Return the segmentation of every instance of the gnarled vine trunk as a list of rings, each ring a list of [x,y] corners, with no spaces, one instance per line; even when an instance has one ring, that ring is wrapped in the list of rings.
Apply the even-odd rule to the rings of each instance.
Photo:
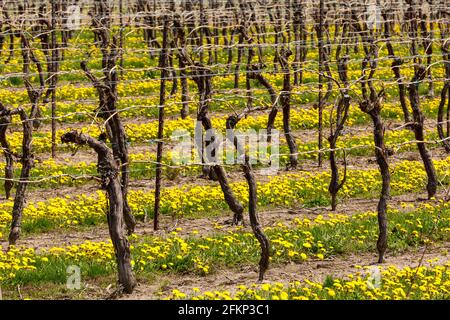
[[[10,246],[15,245],[21,233],[21,229],[23,210],[24,209],[26,192],[29,182],[30,172],[34,164],[34,159],[31,148],[33,127],[32,124],[32,119],[29,119],[26,113],[23,109],[19,108],[11,112],[10,114],[19,114],[20,118],[22,122],[23,132],[21,161],[22,167],[20,177],[16,189],[12,214],[12,219],[9,236],[8,238]]]
[[[255,178],[249,156],[242,145],[239,142],[234,133],[234,129],[238,122],[245,114],[245,113],[238,116],[231,116],[227,118],[226,125],[228,132],[228,139],[232,141],[235,147],[238,152],[238,156],[243,157],[241,166],[244,173],[244,176],[247,182],[249,195],[249,217],[251,228],[261,247],[261,255],[259,263],[259,281],[263,281],[266,270],[268,269],[270,257],[270,243],[261,225],[257,212],[257,187]],[[251,109],[246,109],[250,112]]]
[[[119,292],[132,293],[136,285],[136,280],[132,271],[130,246],[127,238],[124,232],[124,212],[123,208],[124,202],[121,184],[119,177],[119,168],[112,150],[102,141],[97,140],[87,135],[74,131],[72,131],[64,134],[61,138],[62,143],[74,143],[78,145],[86,145],[95,150],[98,156],[98,163],[97,167],[102,181],[102,188],[106,190],[108,202],[107,220],[109,228],[109,232],[114,248],[118,269]]]
[[[446,151],[446,152],[450,153],[450,144],[449,135],[450,121],[449,117],[450,111],[450,40],[446,39],[442,46],[442,51],[443,57],[445,61],[445,76],[444,85],[441,92],[440,102],[438,107],[437,128],[438,134]],[[447,33],[443,27],[441,30],[442,36],[445,36]],[[446,126],[446,132],[444,132],[444,123]],[[447,105],[447,111],[445,112],[446,103]],[[445,113],[447,116],[444,121],[444,117]]]
[[[9,199],[11,195],[11,191],[14,185],[13,179],[14,163],[13,155],[6,137],[8,127],[11,122],[12,118],[10,114],[8,114],[8,110],[4,107],[2,103],[0,103],[0,143],[5,159],[5,174],[4,176],[5,180],[4,182],[5,198]]]
[[[431,155],[425,144],[424,127],[424,119],[425,119],[420,107],[419,86],[426,74],[424,67],[419,67],[416,71],[415,75],[408,87],[411,105],[413,112],[413,116],[414,120],[413,129],[419,152],[424,165],[428,180],[427,185],[428,198],[431,198],[435,196],[437,189],[438,181],[436,172]]]
[[[129,160],[127,136],[118,112],[116,107],[118,98],[117,88],[119,81],[117,69],[117,62],[120,56],[117,36],[111,34],[111,8],[107,0],[102,0],[95,3],[94,11],[90,13],[92,20],[92,30],[98,42],[102,56],[102,65],[104,77],[100,79],[93,75],[89,69],[86,61],[82,61],[80,65],[86,76],[93,84],[97,91],[99,96],[99,102],[98,115],[105,120],[105,126],[107,135],[112,145],[113,154],[121,163],[120,169],[121,173],[121,184],[123,199],[124,220],[129,234],[133,233],[136,225],[136,221],[131,211],[128,201],[128,187],[130,178],[129,165]]]

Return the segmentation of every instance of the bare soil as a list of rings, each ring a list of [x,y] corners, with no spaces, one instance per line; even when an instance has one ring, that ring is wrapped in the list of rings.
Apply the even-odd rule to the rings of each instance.
[[[321,283],[328,277],[343,278],[350,274],[365,275],[369,273],[368,268],[380,267],[382,269],[391,266],[402,268],[408,266],[412,268],[423,266],[443,265],[449,262],[450,243],[446,242],[427,248],[423,247],[406,251],[396,255],[388,254],[383,264],[376,264],[376,254],[370,253],[346,254],[332,257],[323,261],[313,260],[301,263],[291,263],[271,266],[267,272],[263,283],[272,283],[276,282],[286,284],[307,279]],[[136,300],[160,299],[171,295],[172,290],[176,289],[187,294],[193,294],[192,288],[198,288],[202,291],[228,291],[232,293],[236,292],[238,286],[242,285],[249,286],[258,282],[257,266],[244,266],[240,267],[221,270],[207,276],[191,275],[158,274],[157,279],[141,279],[133,294],[123,296],[118,298],[125,300],[131,299]],[[111,282],[108,286],[100,286],[94,283],[89,283],[84,291],[88,299],[104,299],[110,297],[115,287],[115,283]]]
[[[230,225],[232,213],[228,211],[217,217],[201,218],[184,218],[174,219],[169,216],[162,216],[160,221],[161,229],[157,231],[154,231],[150,220],[148,223],[138,222],[135,233],[138,235],[155,236],[167,236],[171,232],[176,230],[179,236],[184,237],[188,237],[193,235],[193,231],[198,231],[199,235],[206,236],[225,232],[236,228]],[[319,215],[336,214],[351,215],[363,212],[372,211],[376,211],[378,199],[361,199],[355,198],[345,200],[339,204],[337,209],[334,213],[328,207],[304,208],[298,208],[294,210],[285,208],[272,209],[268,210],[260,210],[259,215],[261,223],[264,227],[275,227],[279,222],[289,227],[296,218],[303,218],[314,219]],[[58,246],[78,245],[86,241],[109,241],[109,233],[106,225],[100,225],[83,229],[59,230],[25,236],[18,240],[18,244],[33,248],[37,251],[47,248]],[[424,201],[418,201],[418,199],[426,199],[426,193],[410,193],[405,195],[394,196],[389,203],[389,207],[404,212],[412,211],[416,205]],[[437,196],[437,200],[427,201],[432,204],[442,199],[446,194],[442,190]],[[248,217],[245,217],[245,225],[244,230],[248,232],[252,232],[249,224]],[[6,241],[0,243],[4,251],[8,245]],[[405,203],[411,205],[404,208]]]

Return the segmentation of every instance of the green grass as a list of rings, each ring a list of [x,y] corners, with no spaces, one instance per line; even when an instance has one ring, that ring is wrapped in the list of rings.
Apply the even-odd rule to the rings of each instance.
[[[303,253],[312,258],[324,248],[324,257],[355,253],[374,252],[378,229],[376,214],[351,216],[347,221],[340,221],[332,223],[315,223],[311,225],[300,224],[293,227],[279,227],[266,229],[266,233],[272,243],[272,265],[280,265],[290,262],[300,263],[304,260],[298,256],[290,257],[289,251]],[[259,257],[258,244],[252,233],[237,231],[227,234],[217,233],[208,237],[189,237],[184,240],[191,249],[187,253],[182,250],[180,244],[176,241],[167,242],[170,247],[168,253],[162,258],[153,259],[140,269],[140,263],[136,263],[136,272],[140,278],[150,277],[156,272],[182,274],[195,272],[194,258],[211,267],[210,273],[226,268],[257,264]],[[390,211],[388,215],[389,223],[389,239],[388,246],[390,254],[398,254],[406,250],[417,248],[424,244],[427,239],[436,245],[450,239],[450,234],[447,230],[450,226],[450,207],[438,206],[431,209],[418,209],[409,213]],[[114,261],[96,261],[95,257],[74,261],[68,256],[50,256],[48,262],[37,262],[35,271],[19,270],[16,277],[3,283],[4,288],[11,289],[16,286],[39,285],[44,283],[61,284],[65,283],[67,278],[67,266],[76,265],[80,267],[84,281],[110,276],[116,271]],[[145,260],[147,255],[142,249],[150,247],[161,246],[161,237],[143,237],[133,242],[132,256],[135,261]],[[304,246],[304,242],[310,242],[310,249]],[[277,240],[289,243],[289,248]],[[233,238],[232,242],[227,241],[229,237]],[[223,243],[230,243],[226,247]]]

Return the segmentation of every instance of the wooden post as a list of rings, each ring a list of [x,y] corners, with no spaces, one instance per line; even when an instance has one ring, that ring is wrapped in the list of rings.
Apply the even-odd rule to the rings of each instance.
[[[123,33],[124,29],[123,16],[123,0],[119,0],[119,22],[120,26],[119,37],[119,46],[120,50],[123,50],[124,37]],[[120,63],[119,61],[120,69],[120,78],[123,78],[123,65],[124,61],[123,54],[121,51],[120,56]]]
[[[160,58],[161,77],[160,82],[160,100],[158,118],[158,136],[156,165],[155,192],[154,215],[154,230],[158,230],[159,228],[160,201],[161,187],[162,165],[163,141],[164,119],[164,107],[166,99],[165,95],[166,87],[167,70],[168,54],[168,25],[169,21],[167,16],[164,17],[163,42]]]
[[[51,60],[51,89],[51,132],[52,136],[51,137],[52,144],[51,153],[52,158],[55,158],[56,154],[56,99],[56,90],[58,67],[58,60],[59,58],[57,41],[56,40],[56,28],[57,30],[56,21],[56,0],[52,0],[51,5],[51,47],[52,51]]]
[[[324,4],[324,0],[320,0],[319,7],[319,23],[318,38],[319,60],[319,84],[318,119],[318,149],[322,151],[323,145],[323,104],[324,104],[322,91],[323,87],[323,74],[324,70],[323,65],[323,32],[322,34],[323,28],[323,24],[324,16],[323,18]],[[318,156],[318,166],[320,167],[322,166],[323,156],[322,152],[319,151]]]

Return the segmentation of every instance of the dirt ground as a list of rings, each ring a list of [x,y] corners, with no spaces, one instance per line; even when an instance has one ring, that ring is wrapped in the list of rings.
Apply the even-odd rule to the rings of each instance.
[[[365,275],[369,273],[371,268],[379,267],[381,269],[391,266],[402,268],[407,266],[414,268],[421,266],[444,265],[450,261],[448,254],[450,247],[450,243],[446,242],[434,247],[413,249],[394,256],[388,254],[383,264],[375,264],[377,257],[375,253],[346,254],[333,257],[323,261],[313,260],[301,263],[293,263],[270,266],[262,283],[272,283],[276,282],[286,284],[296,281],[301,281],[306,279],[322,283],[327,276],[344,278],[350,274],[358,274]],[[119,297],[124,300],[130,299],[137,300],[159,299],[170,295],[172,290],[176,289],[187,294],[193,294],[192,288],[198,288],[202,291],[227,291],[234,293],[239,285],[249,286],[258,282],[257,266],[242,266],[244,267],[221,270],[208,276],[185,275],[158,275],[158,280],[140,281],[133,294]],[[104,299],[111,296],[115,285],[112,281],[109,286],[101,287],[93,283],[87,284],[84,294],[93,299]]]
[[[249,285],[257,282],[257,265],[221,270],[207,276],[163,274],[156,279],[148,279],[140,283],[132,295],[120,297],[123,299],[157,299],[169,295],[174,288],[184,292],[191,293],[194,286],[203,290],[227,290],[233,292],[238,285]],[[286,283],[306,279],[322,282],[327,276],[343,277],[351,273],[361,272],[360,266],[372,266],[376,260],[376,253],[364,253],[362,254],[346,254],[332,257],[324,261],[309,261],[299,264],[271,265],[266,275],[265,282],[277,282]],[[177,228],[182,228],[177,232],[181,236],[189,236],[195,229],[201,235],[206,236],[219,232],[216,226],[222,226],[220,233],[230,229],[231,212],[224,212],[221,216],[209,218],[183,218],[175,220],[167,216],[160,217],[162,229],[156,232],[152,228],[151,223],[138,222],[136,234],[165,236]],[[38,252],[43,249],[55,246],[75,245],[87,241],[109,241],[109,235],[106,224],[80,230],[54,231],[46,233],[29,235],[20,239],[18,245],[35,248]],[[447,254],[450,248],[450,243],[444,242],[429,248],[412,249],[393,256],[388,253],[386,262],[381,267],[392,265],[399,267],[419,265],[421,260],[426,265],[428,260],[437,259],[435,263],[443,265],[449,261]],[[312,219],[319,214],[324,215],[331,213],[330,209],[321,207],[301,208],[291,209],[284,208],[268,209],[260,209],[259,214],[263,227],[269,227],[281,223],[288,225],[296,218],[307,218]],[[97,183],[93,181],[76,187],[62,187],[51,189],[29,190],[27,201],[41,201],[53,197],[62,197],[66,195],[91,194],[99,189]],[[347,215],[376,210],[378,199],[353,198],[343,200],[338,206],[336,213]],[[406,212],[413,208],[403,208],[402,204],[408,203],[414,206],[418,204],[420,199],[426,198],[426,192],[393,196],[389,203],[390,208],[400,209]],[[115,286],[113,277],[109,286],[99,285],[94,281],[90,281],[85,288],[85,295],[93,299],[105,299],[111,294]],[[187,184],[217,185],[217,182],[208,181],[195,176],[179,177],[174,180],[164,180],[164,187],[168,187]],[[349,169],[376,169],[377,165],[372,157],[349,157],[347,165]],[[92,151],[80,150],[74,157],[68,152],[58,155],[57,162],[63,163],[68,159],[89,162],[94,161],[95,155]],[[318,168],[315,160],[301,161],[298,169],[290,172],[321,172],[329,169],[329,163],[325,161],[322,168]],[[142,179],[130,182],[130,189],[152,191],[154,184],[154,179]],[[406,160],[419,160],[418,152],[404,152],[390,157],[390,165]],[[228,172],[230,182],[242,180],[242,173],[238,171]],[[437,160],[449,156],[441,151],[433,150],[433,158]],[[150,151],[148,146],[131,147],[131,152],[143,152]],[[313,134],[304,129],[301,139],[313,139]],[[448,196],[447,190],[441,190],[436,199],[441,199]],[[364,128],[351,129],[348,134],[356,134]],[[264,182],[268,178],[264,176],[260,176],[257,181]],[[251,232],[247,217],[245,230]],[[1,245],[5,251],[8,246],[4,240]],[[0,203],[6,200],[0,199]]]
[[[289,226],[295,218],[306,218],[313,219],[318,215],[325,215],[331,213],[347,215],[376,210],[377,203],[377,199],[352,198],[353,199],[347,199],[340,203],[336,211],[332,212],[329,207],[286,209],[259,210],[259,215],[261,223],[264,227],[271,227],[276,226],[279,222]],[[168,216],[162,216],[160,221],[161,229],[155,232],[150,222],[146,223],[138,222],[136,229],[136,235],[151,235],[164,236],[178,228],[182,228],[178,231],[178,235],[184,237],[191,235],[194,230],[205,236],[233,228],[230,224],[232,213],[228,215],[224,212],[221,216],[210,218],[181,218],[175,220]],[[86,241],[108,241],[109,237],[108,229],[106,225],[99,225],[94,227],[86,228],[83,230],[55,231],[44,233],[28,235],[19,239],[18,245],[23,245],[27,247],[31,247],[38,251],[44,248],[49,248],[55,246],[63,246],[80,244]],[[411,193],[397,196],[393,196],[389,203],[390,208],[399,210],[406,212],[411,210],[419,203],[416,199],[422,199],[426,198],[426,193]],[[245,231],[252,232],[249,224],[248,217],[245,217]],[[437,196],[437,200],[430,200],[430,204],[447,195],[442,190]],[[5,251],[8,245],[5,240],[1,244]],[[403,208],[403,203],[407,203],[413,206]],[[220,231],[216,226],[222,227]]]

